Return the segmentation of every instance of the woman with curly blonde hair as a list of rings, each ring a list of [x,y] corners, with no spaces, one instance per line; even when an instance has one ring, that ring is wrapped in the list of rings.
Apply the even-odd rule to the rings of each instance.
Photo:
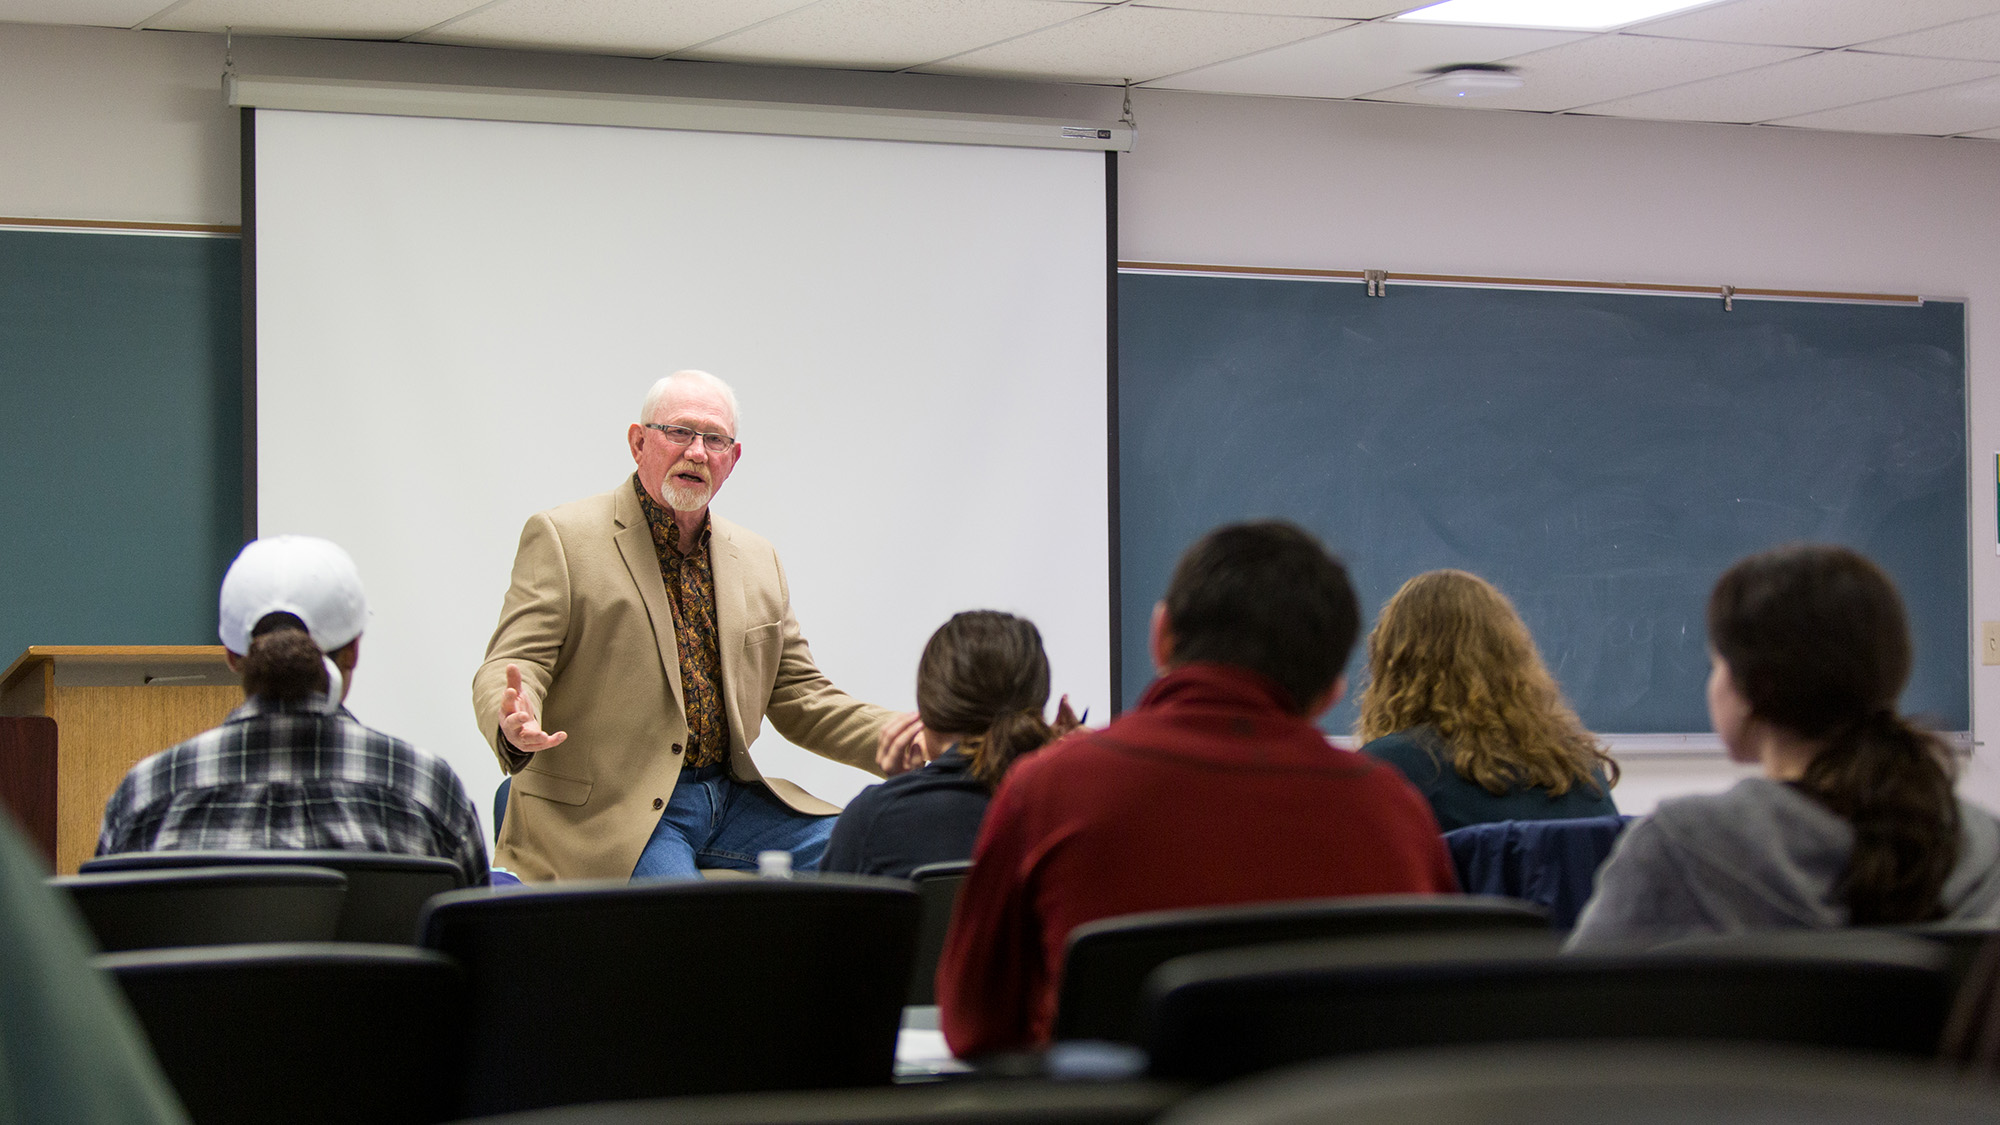
[[[1364,753],[1396,766],[1429,801],[1443,831],[1490,821],[1586,817],[1617,814],[1609,792],[1619,773],[1616,765],[1565,702],[1514,607],[1500,591],[1474,574],[1440,569],[1411,578],[1385,605],[1368,640],[1369,680],[1361,699],[1357,733]]]

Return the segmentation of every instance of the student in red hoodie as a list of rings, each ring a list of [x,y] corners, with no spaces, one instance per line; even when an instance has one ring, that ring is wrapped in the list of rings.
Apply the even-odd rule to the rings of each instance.
[[[1451,862],[1427,802],[1393,768],[1331,746],[1313,724],[1346,689],[1343,671],[1359,632],[1358,605],[1344,568],[1309,535],[1288,523],[1264,522],[1226,526],[1208,534],[1182,557],[1151,623],[1151,653],[1162,673],[1132,709],[1102,731],[1074,736],[1016,762],[988,809],[936,980],[943,1032],[960,1057],[1042,1046],[1050,1036],[1064,944],[1072,928],[1099,918],[1164,909],[1347,895],[1457,891]]]

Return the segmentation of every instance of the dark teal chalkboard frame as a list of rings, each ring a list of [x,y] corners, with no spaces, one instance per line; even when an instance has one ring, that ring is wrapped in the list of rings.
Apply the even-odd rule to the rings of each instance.
[[[0,664],[32,644],[214,644],[219,579],[243,541],[243,397],[240,240],[236,236],[0,229],[0,526]]]
[[[1585,722],[1600,733],[1670,734],[1705,732],[1703,608],[1712,581],[1734,558],[1784,541],[1846,542],[1881,562],[1895,577],[1909,605],[1919,656],[1903,705],[1949,730],[1969,730],[1969,557],[1964,318],[1962,303],[1878,304],[1705,298],[1396,284],[1374,299],[1358,283],[1123,272],[1118,289],[1117,516],[1122,704],[1130,706],[1150,677],[1145,623],[1181,549],[1213,525],[1267,515],[1303,523],[1349,561],[1368,621],[1410,575],[1455,566],[1489,577],[1513,598]],[[1351,701],[1328,716],[1329,731],[1352,728]],[[1359,653],[1349,671],[1358,688],[1366,663]]]

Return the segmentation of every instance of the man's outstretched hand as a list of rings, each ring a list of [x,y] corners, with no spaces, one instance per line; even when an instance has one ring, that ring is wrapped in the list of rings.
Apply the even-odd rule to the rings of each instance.
[[[566,732],[544,732],[535,711],[522,692],[522,676],[517,666],[511,663],[506,666],[506,686],[501,699],[501,731],[507,742],[518,751],[532,753],[561,744],[567,737]]]

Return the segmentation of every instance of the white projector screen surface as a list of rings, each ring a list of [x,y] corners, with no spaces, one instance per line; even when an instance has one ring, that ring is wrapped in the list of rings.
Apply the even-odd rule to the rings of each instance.
[[[313,533],[343,544],[357,560],[372,608],[350,705],[360,720],[447,757],[486,816],[501,772],[474,725],[469,686],[496,621],[521,526],[533,512],[626,484],[633,467],[624,436],[653,380],[680,367],[704,368],[731,382],[741,399],[743,456],[713,509],[773,541],[787,570],[793,606],[823,671],[854,696],[909,710],[922,643],[954,611],[1001,608],[1035,620],[1051,655],[1055,687],[1101,722],[1110,712],[1105,157],[1101,153],[256,110],[254,142],[258,520],[260,534]],[[768,725],[753,750],[761,768],[841,803],[873,778],[786,745]]]

